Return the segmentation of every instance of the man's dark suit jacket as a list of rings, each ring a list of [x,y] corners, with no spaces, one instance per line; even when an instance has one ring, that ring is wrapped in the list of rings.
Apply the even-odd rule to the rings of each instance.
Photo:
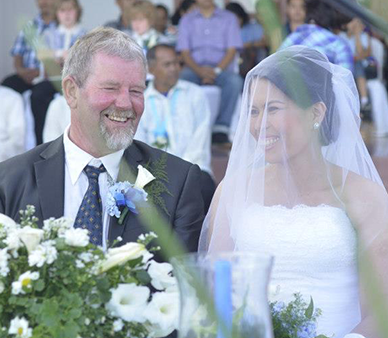
[[[25,209],[27,205],[35,205],[40,227],[43,221],[51,217],[57,218],[63,216],[64,210],[65,155],[62,136],[56,140],[39,146],[28,152],[0,163],[0,213],[4,213],[19,222],[19,210]],[[166,219],[182,242],[189,251],[196,251],[203,218],[203,202],[200,189],[200,171],[199,167],[174,156],[167,154],[166,172],[170,181],[164,184],[172,195],[164,192],[161,196],[164,200],[169,216],[165,212]],[[108,238],[110,243],[119,236],[123,237],[123,242],[136,241],[139,235],[147,231],[135,214],[129,213],[125,219],[123,225],[118,225],[116,217],[111,217]],[[142,142],[136,141],[124,152],[124,158],[136,176],[138,164],[145,166],[148,162],[157,161],[164,152],[150,147]]]

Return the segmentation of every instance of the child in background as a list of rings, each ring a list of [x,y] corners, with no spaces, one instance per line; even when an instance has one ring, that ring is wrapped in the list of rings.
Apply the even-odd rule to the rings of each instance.
[[[82,13],[82,9],[77,0],[58,0],[56,4],[56,19],[58,23],[58,28],[47,30],[45,33],[46,42],[48,47],[53,53],[56,60],[62,65],[66,57],[68,49],[74,44],[77,39],[86,33],[86,30],[81,27],[80,20]]]
[[[132,30],[132,36],[135,40],[143,49],[145,54],[146,54],[149,49],[158,44],[163,43],[168,43],[168,39],[162,34],[157,31],[152,27],[154,23],[156,14],[156,10],[154,5],[151,2],[144,0],[140,1],[136,1],[131,8],[129,14],[131,22]]]

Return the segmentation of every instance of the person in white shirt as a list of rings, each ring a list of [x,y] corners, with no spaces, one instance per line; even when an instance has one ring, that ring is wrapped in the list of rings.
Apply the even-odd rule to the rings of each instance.
[[[65,98],[61,95],[57,95],[51,102],[48,109],[43,131],[43,142],[47,142],[52,141],[61,136],[64,132],[67,127],[70,123],[71,117],[71,113],[70,108],[67,103]]]
[[[216,188],[212,178],[211,161],[211,139],[210,110],[207,98],[200,86],[178,78],[180,69],[178,58],[174,48],[164,44],[160,44],[148,50],[147,57],[150,72],[155,78],[149,83],[145,93],[145,110],[137,131],[135,138],[155,147],[161,148],[172,154],[198,165],[202,171],[202,189],[206,211]]]
[[[1,101],[0,110],[0,162],[19,154],[25,151],[25,123],[23,99],[21,95],[8,87],[0,86],[0,103]]]

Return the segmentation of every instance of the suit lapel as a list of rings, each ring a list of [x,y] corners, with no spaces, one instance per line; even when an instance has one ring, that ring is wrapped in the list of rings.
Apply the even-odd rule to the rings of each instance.
[[[123,157],[121,161],[120,166],[118,177],[117,181],[128,181],[134,183],[137,176],[138,171],[137,167],[142,161],[142,156],[135,143],[133,143],[124,153]],[[111,244],[118,236],[123,237],[124,232],[130,231],[130,229],[139,225],[139,221],[135,214],[129,212],[126,217],[122,225],[118,224],[118,219],[114,216],[110,218],[109,234],[108,239]]]
[[[43,220],[53,217],[58,218],[63,216],[64,212],[64,155],[63,138],[61,137],[55,141],[39,155],[44,159],[34,164],[35,170],[35,174]]]

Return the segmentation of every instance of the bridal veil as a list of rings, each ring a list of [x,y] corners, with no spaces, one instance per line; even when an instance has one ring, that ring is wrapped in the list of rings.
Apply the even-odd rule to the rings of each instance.
[[[325,55],[316,50],[302,46],[293,46],[277,52],[265,59],[248,73],[245,82],[239,121],[225,176],[217,191],[203,227],[199,247],[200,251],[236,250],[236,239],[240,232],[242,216],[248,208],[280,206],[287,208],[329,206],[343,210],[357,231],[360,242],[364,248],[373,244],[388,228],[388,200],[385,188],[365,145],[360,132],[359,99],[357,89],[351,72],[344,68],[330,63]]]

